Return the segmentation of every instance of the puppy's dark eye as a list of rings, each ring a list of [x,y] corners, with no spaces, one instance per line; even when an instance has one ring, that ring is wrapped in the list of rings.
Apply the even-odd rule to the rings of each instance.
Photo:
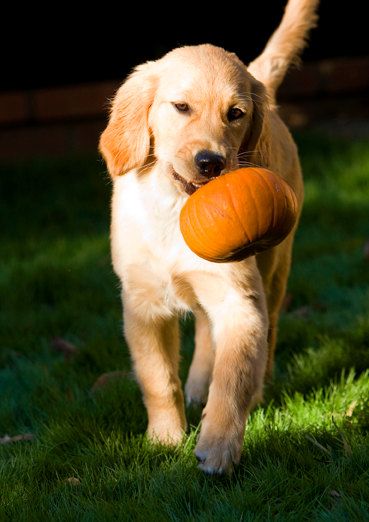
[[[179,112],[189,112],[190,108],[188,104],[186,103],[173,103],[173,105],[177,110]]]
[[[228,110],[227,117],[229,121],[233,121],[239,119],[244,116],[245,113],[239,108],[237,107],[232,107]]]

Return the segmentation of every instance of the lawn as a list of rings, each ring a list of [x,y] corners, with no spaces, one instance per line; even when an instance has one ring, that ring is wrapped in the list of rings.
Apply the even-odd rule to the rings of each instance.
[[[304,210],[295,245],[293,269],[289,286],[289,306],[281,317],[275,376],[265,393],[265,403],[252,414],[246,431],[242,461],[232,477],[207,477],[198,470],[193,452],[197,430],[195,413],[191,413],[192,429],[181,447],[172,450],[152,445],[145,438],[146,414],[137,385],[130,374],[129,354],[121,335],[122,325],[118,282],[110,266],[108,234],[110,184],[103,165],[97,157],[34,161],[0,168],[2,202],[0,212],[2,236],[0,262],[1,307],[0,402],[0,520],[33,521],[187,520],[212,521],[320,520],[324,521],[369,520],[369,252],[364,256],[364,246],[369,239],[369,145],[363,142],[334,140],[312,134],[297,136],[305,173],[306,195]],[[182,375],[185,379],[193,346],[193,323],[189,317],[182,323]],[[126,372],[97,389],[91,390],[99,375],[117,370]],[[26,440],[8,439],[24,434]]]

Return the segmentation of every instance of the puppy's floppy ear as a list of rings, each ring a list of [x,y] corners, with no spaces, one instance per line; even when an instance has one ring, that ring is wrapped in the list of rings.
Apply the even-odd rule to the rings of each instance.
[[[99,149],[107,164],[109,172],[112,177],[123,174],[134,168],[138,168],[144,165],[150,151],[150,132],[148,124],[148,113],[155,95],[157,79],[154,73],[155,62],[148,62],[137,67],[118,90],[112,104],[110,119],[108,125],[102,134],[100,140]]]
[[[253,106],[252,118],[248,128],[246,131],[243,141],[240,148],[240,152],[248,152],[250,155],[247,160],[251,158],[255,150],[263,129],[264,119],[268,104],[267,94],[265,88],[262,83],[252,78],[252,84],[251,95]]]

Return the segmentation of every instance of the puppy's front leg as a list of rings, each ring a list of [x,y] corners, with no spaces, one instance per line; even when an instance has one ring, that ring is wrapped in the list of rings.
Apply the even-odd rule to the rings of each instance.
[[[220,299],[214,302],[204,303],[213,324],[213,332],[216,350],[212,381],[210,386],[208,401],[203,413],[202,425],[195,453],[200,462],[199,467],[208,473],[221,473],[230,471],[239,461],[241,453],[246,420],[251,408],[261,397],[267,357],[267,339],[268,323],[266,305],[259,274],[255,273],[253,279],[253,287],[251,292],[241,288],[221,288],[221,282],[218,282],[217,293]]]
[[[186,426],[183,395],[178,374],[179,352],[179,333],[178,318],[174,317],[166,319],[147,320],[126,302],[124,308],[124,322],[125,336],[129,346],[139,384],[142,390],[144,400],[148,415],[148,434],[151,439],[166,444],[176,444],[182,439]]]

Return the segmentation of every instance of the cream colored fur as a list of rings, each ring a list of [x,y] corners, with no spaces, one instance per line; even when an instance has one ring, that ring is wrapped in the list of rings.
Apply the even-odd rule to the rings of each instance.
[[[195,352],[185,388],[187,402],[205,404],[201,429],[195,452],[202,469],[210,474],[230,471],[240,458],[246,420],[251,407],[261,398],[265,375],[272,371],[278,317],[286,286],[290,265],[293,233],[276,248],[241,262],[217,264],[200,259],[186,246],[179,229],[179,213],[188,196],[182,183],[173,177],[173,171],[190,183],[204,181],[195,166],[194,157],[199,150],[207,149],[226,156],[225,171],[249,164],[268,167],[288,181],[295,190],[301,208],[303,197],[303,184],[296,146],[273,106],[276,88],[303,45],[308,30],[315,22],[316,0],[289,0],[283,20],[262,54],[247,68],[235,55],[210,45],[178,48],[159,60],[140,65],[119,89],[114,99],[109,123],[101,138],[100,149],[105,158],[113,180],[111,238],[113,266],[122,283],[125,334],[148,413],[148,433],[151,438],[166,443],[180,442],[186,427],[183,393],[178,375],[179,355],[178,316],[192,310],[196,318]],[[227,120],[228,108],[237,106],[245,113],[243,117],[231,122]],[[179,103],[187,103],[190,110],[183,114],[174,107]]]

